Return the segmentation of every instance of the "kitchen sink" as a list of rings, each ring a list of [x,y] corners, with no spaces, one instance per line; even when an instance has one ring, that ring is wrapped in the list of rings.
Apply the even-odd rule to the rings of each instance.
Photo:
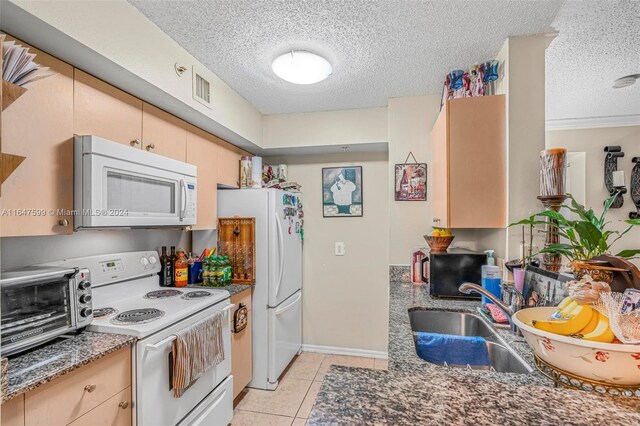
[[[513,373],[526,374],[534,371],[495,331],[492,326],[488,324],[486,320],[473,313],[419,309],[409,311],[410,324],[414,335],[414,344],[418,345],[416,332],[423,332],[454,335],[459,336],[478,336],[484,338],[487,342],[490,366],[472,366],[446,365],[450,367],[456,367],[480,370],[488,370],[503,373]]]

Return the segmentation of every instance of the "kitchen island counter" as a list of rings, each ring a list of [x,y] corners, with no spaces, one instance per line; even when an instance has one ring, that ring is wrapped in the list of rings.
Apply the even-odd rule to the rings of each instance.
[[[2,395],[2,403],[16,396],[34,389],[82,366],[90,363],[135,342],[135,337],[117,334],[86,332],[67,338],[60,338],[56,341],[20,355],[9,358],[8,375],[8,391]]]
[[[603,396],[585,392],[554,388],[553,383],[534,368],[532,351],[521,337],[517,338],[504,329],[498,332],[535,371],[528,374],[500,373],[444,367],[427,363],[416,355],[408,313],[410,309],[442,309],[475,313],[480,302],[431,299],[427,286],[392,282],[390,288],[389,333],[389,370],[385,371],[339,366],[332,366],[324,380],[309,418],[309,425],[364,424],[422,425],[427,424],[598,424],[619,425],[640,424],[639,399]]]

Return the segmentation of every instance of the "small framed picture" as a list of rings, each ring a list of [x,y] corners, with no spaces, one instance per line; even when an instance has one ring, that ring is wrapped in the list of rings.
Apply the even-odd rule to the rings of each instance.
[[[410,164],[395,164],[395,201],[427,201],[427,164],[423,163],[414,163]]]
[[[340,167],[322,168],[322,175],[323,197],[323,217],[363,217],[363,189],[362,166],[351,166],[349,167]]]

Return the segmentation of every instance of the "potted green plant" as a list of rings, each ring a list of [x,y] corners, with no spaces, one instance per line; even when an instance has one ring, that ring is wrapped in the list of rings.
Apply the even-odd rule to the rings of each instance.
[[[588,209],[576,201],[572,195],[568,194],[569,203],[562,206],[577,216],[578,220],[571,220],[567,218],[560,212],[549,210],[542,211],[509,226],[524,225],[547,225],[546,217],[556,221],[557,226],[551,226],[543,232],[551,232],[556,233],[564,240],[556,244],[549,245],[539,252],[544,253],[562,255],[569,260],[576,279],[580,279],[584,274],[589,274],[595,279],[611,282],[613,278],[612,271],[602,268],[608,262],[594,259],[603,255],[610,255],[611,246],[636,226],[640,226],[640,219],[633,219],[625,220],[627,227],[621,231],[607,229],[612,222],[606,220],[606,215],[613,203],[617,195],[612,196],[605,201],[602,214],[598,217],[592,208]],[[632,249],[618,252],[615,256],[628,260],[640,254],[640,249]]]

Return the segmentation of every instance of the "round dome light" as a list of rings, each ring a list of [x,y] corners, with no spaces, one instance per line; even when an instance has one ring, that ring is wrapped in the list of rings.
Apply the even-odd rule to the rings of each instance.
[[[326,59],[318,55],[305,51],[291,51],[280,56],[275,59],[272,64],[272,69],[275,74],[282,79],[291,83],[304,85],[316,83],[326,79],[332,72],[332,66]]]

